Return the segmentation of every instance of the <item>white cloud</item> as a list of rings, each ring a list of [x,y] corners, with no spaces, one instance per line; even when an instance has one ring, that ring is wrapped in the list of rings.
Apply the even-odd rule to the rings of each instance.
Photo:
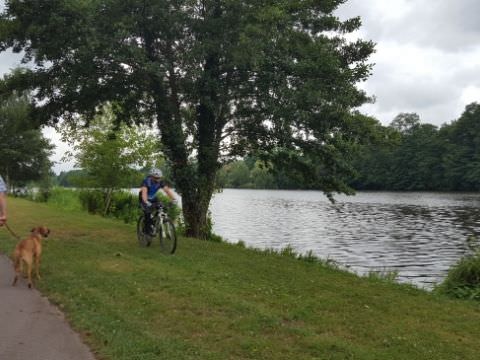
[[[462,103],[468,104],[474,102],[478,102],[480,99],[480,86],[469,86],[462,90],[461,99]]]
[[[19,66],[20,64],[21,58],[18,54],[14,54],[12,51],[8,50],[0,54],[0,75],[4,76],[3,75],[10,72],[13,69]]]
[[[53,171],[58,174],[62,171],[68,171],[74,168],[74,160],[68,160],[66,161],[63,159],[66,152],[71,149],[69,145],[61,141],[61,137],[59,133],[55,129],[51,127],[45,127],[42,131],[45,138],[51,141],[50,142],[56,146],[54,153],[50,159],[54,163],[53,167]]]
[[[480,23],[477,19],[480,12],[480,2],[476,0],[439,0],[427,2],[423,0],[349,0],[339,9],[338,14],[342,19],[360,15],[363,22],[362,28],[351,36],[376,41],[376,53],[370,58],[375,65],[372,76],[361,87],[377,99],[376,103],[365,105],[360,109],[377,118],[387,125],[399,112],[417,112],[423,121],[439,125],[458,118],[468,103],[480,100],[480,95],[476,90],[480,85]]]

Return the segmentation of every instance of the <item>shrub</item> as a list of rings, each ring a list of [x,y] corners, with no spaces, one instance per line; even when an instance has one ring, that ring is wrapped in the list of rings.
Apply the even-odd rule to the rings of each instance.
[[[102,212],[104,208],[105,204],[105,196],[103,191],[99,190],[81,190],[79,193],[79,198],[83,209],[93,214],[97,214]]]
[[[435,290],[438,292],[456,298],[480,300],[480,252],[478,252],[472,256],[465,257],[450,269],[446,278],[440,286]]]
[[[139,215],[139,209],[138,198],[130,193],[125,191],[119,191],[114,193],[113,193],[110,207],[108,215],[122,220],[126,223],[130,223],[136,221]]]
[[[120,219],[127,223],[132,223],[136,221],[140,213],[140,209],[138,201],[138,195],[122,190],[113,192],[111,199],[109,210],[106,216]],[[90,213],[103,215],[107,197],[107,191],[101,190],[81,190],[79,196],[83,209],[88,211]],[[180,208],[177,206],[173,206],[168,209],[168,213],[171,219],[175,220],[180,215]],[[163,194],[159,194],[158,196],[162,203],[166,204],[171,201]]]

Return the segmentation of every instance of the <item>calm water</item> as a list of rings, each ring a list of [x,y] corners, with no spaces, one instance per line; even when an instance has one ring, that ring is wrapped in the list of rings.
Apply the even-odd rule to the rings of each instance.
[[[231,242],[244,241],[248,246],[281,249],[290,244],[300,254],[310,250],[321,259],[331,259],[357,273],[365,274],[371,271],[398,271],[398,281],[412,283],[420,287],[431,288],[433,284],[442,280],[450,266],[470,251],[467,240],[470,235],[480,236],[480,194],[360,192],[355,196],[336,196],[337,203],[332,205],[321,192],[311,191],[247,190],[227,189],[215,195],[211,207],[214,223],[214,231]]]

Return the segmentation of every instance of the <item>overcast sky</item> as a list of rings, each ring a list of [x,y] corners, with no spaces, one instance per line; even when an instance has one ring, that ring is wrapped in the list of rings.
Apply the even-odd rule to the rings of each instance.
[[[480,100],[480,0],[350,0],[339,8],[338,14],[342,18],[360,16],[364,25],[356,36],[372,40],[377,44],[375,54],[370,58],[374,64],[373,74],[362,87],[370,94],[376,96],[376,103],[362,107],[363,111],[379,119],[384,124],[388,124],[399,112],[414,112],[419,114],[422,122],[440,125],[458,118],[467,104]]]
[[[399,112],[416,112],[423,122],[439,125],[449,122],[459,117],[467,104],[476,101],[480,102],[480,23],[478,15],[480,11],[480,0],[349,0],[338,9],[338,15],[343,19],[360,15],[363,23],[362,28],[354,36],[376,42],[376,52],[371,58],[371,62],[375,64],[372,76],[360,86],[376,98],[376,103],[362,106],[361,111],[377,118],[386,126]],[[5,73],[18,63],[18,58],[9,53],[2,53],[0,57],[0,73]],[[46,135],[58,144],[58,137],[51,129],[44,131]],[[58,161],[66,147],[60,144],[54,160]],[[71,164],[56,164],[55,171],[71,168]]]

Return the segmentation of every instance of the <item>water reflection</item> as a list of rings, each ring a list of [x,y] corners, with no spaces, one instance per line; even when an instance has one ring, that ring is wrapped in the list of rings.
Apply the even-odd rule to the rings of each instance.
[[[280,249],[290,244],[298,252],[304,253],[310,250],[318,257],[332,259],[356,272],[363,274],[373,271],[395,270],[399,273],[398,280],[429,288],[444,277],[449,267],[470,250],[467,241],[468,236],[480,236],[480,196],[475,194],[415,193],[362,192],[353,197],[339,196],[336,204],[330,204],[321,192],[298,191],[236,190],[228,189],[214,197],[211,208],[214,221],[214,231],[233,243],[242,240],[249,246]]]

